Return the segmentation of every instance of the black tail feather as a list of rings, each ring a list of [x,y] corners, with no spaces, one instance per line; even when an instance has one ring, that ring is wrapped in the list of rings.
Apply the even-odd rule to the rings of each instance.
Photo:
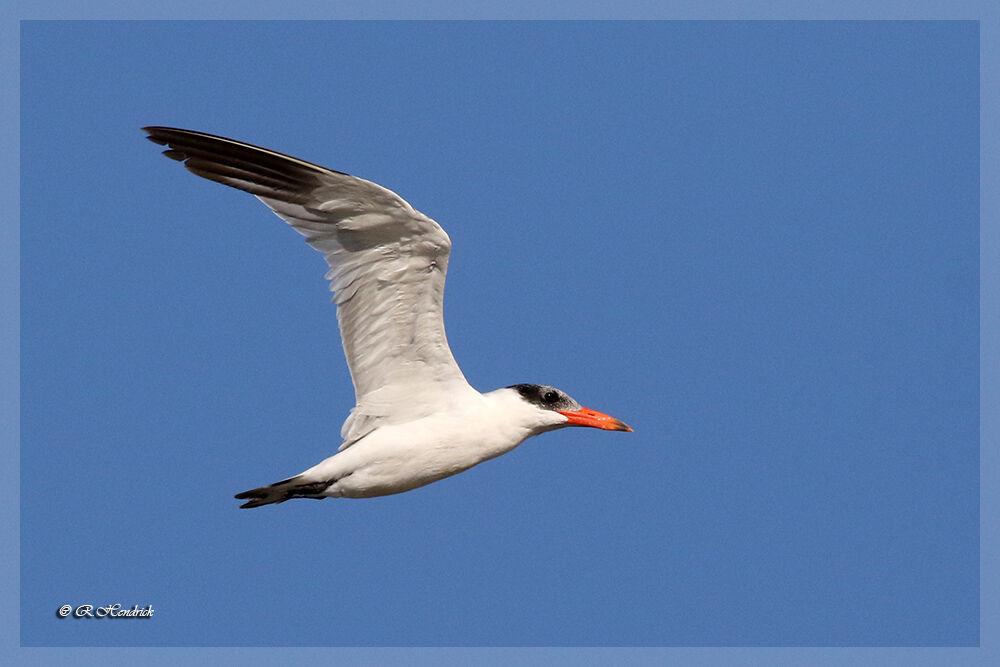
[[[291,478],[277,482],[273,484],[249,490],[235,495],[235,499],[249,500],[239,508],[252,508],[274,503],[280,503],[293,498],[305,497],[306,498],[323,499],[322,493],[330,485],[330,481],[309,482],[303,481],[299,475]]]

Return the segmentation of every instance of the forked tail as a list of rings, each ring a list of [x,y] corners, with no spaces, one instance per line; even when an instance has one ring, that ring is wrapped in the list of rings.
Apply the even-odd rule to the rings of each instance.
[[[294,477],[265,486],[243,492],[235,495],[235,499],[249,500],[239,508],[252,508],[274,503],[280,503],[292,498],[305,498],[324,499],[322,493],[330,485],[330,481],[309,482],[302,479],[302,474]]]

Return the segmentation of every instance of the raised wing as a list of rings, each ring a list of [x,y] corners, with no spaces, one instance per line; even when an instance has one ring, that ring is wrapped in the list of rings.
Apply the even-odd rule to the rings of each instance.
[[[443,320],[443,295],[451,242],[438,223],[416,210],[396,194],[376,184],[259,147],[203,133],[164,127],[145,127],[151,141],[169,147],[163,154],[184,163],[189,172],[254,194],[323,254],[330,268],[326,275],[334,294],[343,345],[358,401],[341,430],[345,448],[381,424],[406,422],[446,407],[456,394],[472,391],[457,365],[447,342]]]

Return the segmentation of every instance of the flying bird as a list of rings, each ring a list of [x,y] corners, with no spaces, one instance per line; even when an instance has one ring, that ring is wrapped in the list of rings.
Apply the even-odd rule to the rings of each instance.
[[[633,430],[618,419],[584,407],[560,389],[545,385],[517,384],[482,394],[470,386],[457,364],[447,342],[443,318],[443,296],[451,242],[442,227],[393,192],[375,183],[260,147],[209,134],[167,127],[144,127],[148,139],[167,148],[163,153],[197,175],[253,194],[325,256],[344,349],[357,401],[343,424],[338,452],[294,477],[237,494],[246,509],[297,498],[372,497],[409,491],[461,472],[512,450],[529,437],[566,426],[583,426],[616,431]]]

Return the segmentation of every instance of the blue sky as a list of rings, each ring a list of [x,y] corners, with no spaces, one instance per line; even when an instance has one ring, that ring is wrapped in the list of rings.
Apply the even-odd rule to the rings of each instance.
[[[29,23],[22,32],[21,642],[41,646],[120,645],[971,645],[979,641],[978,33],[974,23],[613,23],[609,24],[293,23]],[[454,240],[445,315],[453,351],[473,385],[485,390],[518,382],[548,382],[634,426],[633,435],[571,430],[536,438],[507,456],[416,492],[367,501],[297,502],[238,512],[232,493],[298,472],[332,452],[353,398],[318,255],[250,196],[198,179],[162,157],[137,129],[146,124],[172,125],[232,136],[380,182],[441,223]],[[156,608],[150,623],[89,623],[55,618],[60,604],[117,602]]]

